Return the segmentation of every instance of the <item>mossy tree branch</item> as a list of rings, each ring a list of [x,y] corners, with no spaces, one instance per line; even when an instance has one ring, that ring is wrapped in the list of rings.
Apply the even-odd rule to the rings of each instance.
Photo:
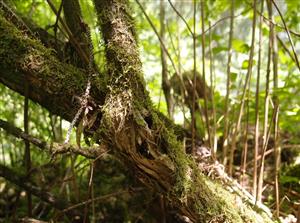
[[[80,103],[77,99],[83,94],[86,87],[87,79],[87,71],[62,62],[57,58],[53,50],[46,48],[37,40],[31,38],[22,32],[0,15],[0,56],[1,60],[0,65],[0,82],[17,92],[24,95],[24,83],[28,82],[29,90],[29,98],[46,108],[54,114],[56,114],[67,120],[71,121],[76,113]],[[99,105],[103,104],[105,93],[106,95],[106,85],[102,74],[91,78],[92,86],[91,97],[94,102]]]
[[[103,144],[110,148],[114,148],[115,152],[134,173],[139,180],[149,187],[164,195],[170,204],[178,209],[181,214],[186,216],[195,222],[219,221],[236,222],[272,222],[266,217],[263,221],[261,216],[243,204],[236,204],[236,198],[219,185],[200,173],[194,161],[185,154],[183,146],[177,134],[177,129],[173,129],[171,124],[157,112],[153,108],[144,84],[142,71],[134,32],[133,23],[128,10],[128,1],[120,1],[106,0],[95,3],[103,35],[106,45],[107,70],[111,76],[108,89],[100,76],[93,78],[91,96],[95,110],[99,111],[100,126],[95,134],[102,136]],[[27,81],[31,90],[29,97],[55,114],[71,121],[77,111],[77,104],[72,101],[75,95],[80,96],[84,91],[87,80],[85,71],[57,60],[54,53],[43,46],[40,42],[31,39],[18,30],[10,23],[0,16],[0,82],[24,95],[24,89],[22,82]]]
[[[125,0],[105,0],[100,2],[94,1],[103,37],[106,44],[106,58],[108,71],[111,75],[109,90],[102,110],[103,116],[99,132],[102,136],[103,143],[107,143],[107,147],[114,148],[117,155],[121,157],[134,172],[137,178],[147,186],[166,196],[171,204],[177,208],[180,213],[195,222],[272,222],[267,218],[263,220],[261,216],[243,204],[236,205],[236,198],[217,183],[212,181],[200,173],[195,162],[185,154],[182,142],[178,140],[172,129],[165,125],[163,121],[156,115],[144,86],[142,69],[137,46],[133,22],[130,16],[129,2]]]

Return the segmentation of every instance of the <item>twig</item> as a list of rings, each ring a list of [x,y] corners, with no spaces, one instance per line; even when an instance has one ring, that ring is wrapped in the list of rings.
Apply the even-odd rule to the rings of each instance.
[[[167,49],[167,48],[164,43],[154,25],[151,20],[147,14],[145,10],[139,1],[140,0],[135,0],[138,5],[140,8],[142,12],[146,18],[148,22],[158,38],[161,45],[163,49],[167,55],[173,67],[173,68],[177,74],[179,73],[171,56]]]
[[[286,28],[278,24],[273,21],[272,21],[268,18],[264,16],[261,12],[257,11],[258,14],[262,17],[263,17],[264,21],[268,21],[270,23],[274,25],[278,28],[283,29],[285,30]],[[296,36],[296,37],[300,37],[300,33],[297,33],[296,31],[289,29],[288,29],[290,33]]]
[[[76,154],[81,155],[85,157],[90,159],[94,159],[98,157],[108,153],[108,150],[102,145],[94,147],[90,147],[84,148],[86,147],[79,148],[79,147],[68,144],[53,143],[52,145],[46,142],[35,137],[25,133],[20,129],[5,121],[0,119],[0,128],[4,129],[5,130],[10,134],[16,137],[21,139],[26,140],[35,145],[39,148],[43,150],[45,150],[49,152],[54,156],[58,154],[62,154],[70,152]]]
[[[202,33],[198,35],[196,35],[196,38],[199,38],[200,36],[205,34],[214,28],[216,27],[214,26],[216,26],[223,21],[231,18],[236,18],[240,16],[251,9],[253,8],[251,7],[249,7],[249,8],[238,14],[232,17],[230,14],[230,16],[226,16],[222,18],[217,21]]]
[[[37,219],[31,218],[25,217],[27,218],[22,218],[17,220],[17,223],[48,223],[46,221],[42,221]]]
[[[288,29],[282,14],[278,7],[278,6],[274,0],[271,0],[273,4],[278,12],[283,23],[285,29],[288,36],[288,38],[290,42],[292,48],[292,52],[293,51],[296,62],[296,64],[299,70],[300,70],[300,66],[296,51],[294,45],[293,41],[291,37],[289,29]]]
[[[38,197],[43,201],[46,202],[56,209],[61,210],[66,209],[64,208],[68,206],[65,199],[61,199],[61,200],[48,192],[43,188],[38,187],[31,182],[25,175],[22,175],[7,167],[1,164],[0,165],[0,176],[13,183],[21,188],[31,192],[34,195]]]
[[[71,42],[74,46],[83,61],[87,63],[89,62],[89,58],[84,51],[76,39],[72,34],[72,33],[68,27],[65,23],[64,21],[59,15],[54,5],[51,0],[47,0],[47,1],[49,5],[52,10],[58,17],[57,17],[62,25],[62,26],[66,32]]]
[[[172,3],[171,0],[168,0],[169,3],[172,8],[175,12],[182,20],[185,24],[192,37],[194,37],[195,34],[196,33],[192,31],[189,25],[185,19],[184,17],[183,19],[183,17]]]

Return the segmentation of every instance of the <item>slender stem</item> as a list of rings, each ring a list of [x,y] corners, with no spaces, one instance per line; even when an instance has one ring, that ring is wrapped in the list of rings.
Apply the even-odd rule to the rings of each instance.
[[[234,1],[236,0],[231,0],[231,9],[230,13],[231,17],[230,22],[230,30],[228,42],[228,49],[227,68],[227,77],[226,88],[225,105],[224,124],[223,146],[222,150],[223,154],[223,164],[226,165],[227,163],[228,140],[229,124],[229,106],[230,86],[230,80],[232,51],[232,42],[234,31]]]
[[[202,51],[202,74],[204,85],[203,84],[204,98],[204,112],[205,116],[206,130],[207,130],[209,146],[211,147],[211,141],[210,126],[208,112],[208,108],[207,104],[208,100],[206,91],[207,91],[206,87],[207,87],[206,83],[206,79],[205,62],[205,36],[204,32],[205,30],[204,7],[204,0],[202,0],[201,3],[201,21],[202,27],[201,25],[202,31],[201,39]]]
[[[195,115],[195,103],[199,103],[197,102],[196,101],[196,83],[197,85],[196,76],[197,72],[196,53],[196,12],[196,5],[197,1],[195,0],[194,0],[193,11],[193,85],[192,104],[192,115],[191,113],[192,119],[191,127],[192,133],[192,150],[195,155],[195,130],[196,126]]]
[[[251,78],[253,64],[253,60],[255,45],[255,40],[256,20],[257,14],[256,10],[257,0],[254,0],[253,7],[253,14],[252,33],[251,47],[250,51],[248,63],[248,68],[245,82],[244,86],[241,100],[241,104],[238,116],[238,120],[237,120],[232,139],[232,143],[231,147],[229,165],[229,174],[232,175],[233,171],[233,163],[234,155],[236,144],[236,140],[238,132],[240,129],[241,120],[242,120],[244,106],[246,93],[248,84]],[[253,194],[256,194],[256,190],[255,193]]]
[[[264,114],[263,133],[263,146],[267,145],[268,143],[268,122],[269,110],[270,90],[269,84],[270,82],[270,69],[271,63],[272,49],[271,32],[269,32],[269,37],[268,56],[267,63],[266,82],[265,90],[264,107]],[[263,148],[262,156],[260,166],[259,179],[260,181],[258,186],[263,185],[264,162],[265,160],[265,149]],[[268,10],[270,6],[270,2],[267,2]],[[269,23],[270,31],[271,29],[272,23]],[[270,14],[269,12],[269,16],[270,18]]]
[[[57,17],[68,36],[70,41],[74,46],[78,52],[78,53],[83,61],[87,63],[89,62],[89,57],[86,53],[82,48],[80,44],[77,40],[73,35],[71,31],[68,27],[64,20],[59,16],[59,14],[51,0],[47,0],[47,1],[49,5],[52,10],[58,17]]]
[[[292,48],[292,52],[293,51],[296,62],[296,64],[299,70],[300,70],[300,66],[297,54],[295,48],[293,41],[291,37],[289,29],[288,29],[282,14],[277,4],[274,0],[271,0],[271,1],[275,7],[280,16],[280,17],[282,21],[290,42]],[[276,41],[275,39],[274,41]]]
[[[212,46],[212,32],[210,32],[209,39],[209,51],[210,69],[210,84],[211,92],[210,90],[211,96],[210,94],[211,101],[213,118],[212,137],[212,145],[211,143],[213,155],[216,159],[217,147],[217,132],[216,113],[214,96],[215,85],[214,80],[215,82],[214,69],[214,64]],[[209,26],[210,28],[211,24],[209,21]]]
[[[155,26],[152,22],[148,15],[147,14],[144,8],[138,0],[135,0],[138,5],[140,8],[146,19],[155,33],[158,38],[159,42],[160,42],[161,46],[165,52],[169,59],[171,63],[173,68],[177,74],[179,73],[176,66],[175,67],[175,63],[167,49],[167,48],[164,43]]]
[[[171,89],[170,82],[168,78],[168,73],[167,68],[166,53],[161,46],[161,54],[162,74],[162,87],[166,101],[168,110],[168,114],[171,119],[173,118],[173,102],[171,93]],[[163,43],[165,44],[166,25],[165,24],[165,14],[164,1],[162,0],[160,2],[160,36]]]
[[[168,0],[169,3],[172,8],[175,12],[182,20],[185,24],[187,28],[191,35],[192,36],[193,36],[195,32],[195,28],[194,31],[192,31],[188,23],[181,14],[172,3],[171,0]]]
[[[247,103],[246,120],[246,126],[244,130],[244,142],[242,154],[241,167],[240,165],[241,173],[242,173],[240,177],[240,181],[243,186],[244,180],[243,182],[246,171],[246,166],[248,154],[248,142],[249,124],[249,106],[250,88],[250,82],[248,86],[247,97]]]
[[[25,89],[24,108],[24,133],[27,134],[29,133],[29,98],[28,100],[29,92],[29,88],[27,80],[25,83]],[[26,171],[27,177],[31,176],[30,175],[31,165],[30,143],[28,140],[25,140],[25,152],[24,156]],[[27,193],[27,208],[28,216],[31,217],[32,215],[32,198],[31,193],[30,191],[26,191]]]
[[[259,98],[260,88],[259,90],[260,82],[261,62],[262,41],[262,16],[260,16],[259,23],[259,43],[258,60],[257,75],[256,86],[255,101],[256,99],[255,112],[255,138],[254,153],[254,157],[253,162],[254,160],[253,177],[253,188],[254,186],[254,178],[257,179],[257,192],[255,196],[257,201],[261,202],[262,193],[263,181],[263,175],[259,173],[258,175],[258,179],[257,178],[258,157],[259,143]],[[261,1],[261,7],[260,12],[263,13],[264,3],[264,1]]]
[[[281,149],[279,143],[279,123],[278,119],[279,113],[279,99],[276,94],[278,87],[278,47],[277,43],[276,32],[273,25],[272,25],[270,30],[272,45],[273,50],[272,51],[273,74],[273,86],[275,94],[273,96],[274,108],[275,116],[274,114],[273,124],[274,132],[275,164],[275,183],[274,190],[275,188],[276,208],[276,216],[278,219],[280,212],[280,202],[279,185],[278,176],[279,178],[280,164],[280,159]],[[292,46],[293,51],[295,56],[297,66],[300,68],[297,56],[295,53],[295,51],[293,43],[288,30],[289,29],[285,28]],[[282,15],[276,3],[272,0],[271,0],[278,12],[283,22],[285,27],[287,26],[286,25]],[[272,6],[270,3],[269,11],[270,17],[272,21],[274,20],[272,10]]]

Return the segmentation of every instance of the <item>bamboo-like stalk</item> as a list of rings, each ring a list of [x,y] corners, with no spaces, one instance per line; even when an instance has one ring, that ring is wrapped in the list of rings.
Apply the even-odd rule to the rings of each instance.
[[[191,126],[192,136],[192,150],[195,155],[195,130],[196,126],[195,113],[196,93],[196,77],[197,73],[196,52],[196,10],[197,2],[198,1],[194,0],[193,9],[193,86],[192,105],[192,112],[191,116],[192,120]]]
[[[228,44],[228,49],[227,68],[227,77],[226,88],[225,105],[224,124],[224,130],[222,150],[223,154],[222,158],[223,160],[223,164],[226,165],[227,163],[228,140],[229,126],[229,106],[230,86],[230,78],[231,68],[232,48],[232,42],[234,31],[234,0],[231,0],[231,6],[230,17],[231,15],[230,22],[230,28]]]
[[[244,136],[244,142],[242,154],[242,158],[240,167],[241,171],[240,180],[240,184],[243,185],[244,183],[244,178],[246,171],[246,167],[248,151],[248,140],[249,122],[249,108],[250,88],[250,82],[249,82],[247,94],[247,103],[246,120],[246,124],[244,129],[244,133],[243,138]]]
[[[274,105],[274,112],[275,114],[273,120],[274,142],[275,155],[274,153],[275,161],[275,185],[274,185],[276,204],[276,215],[277,219],[279,217],[280,205],[279,183],[278,180],[280,167],[280,163],[281,149],[279,143],[279,123],[278,119],[279,113],[279,100],[277,96],[278,82],[278,48],[277,43],[276,32],[274,26],[274,25],[270,26],[270,36],[272,44],[272,52],[273,74],[273,90],[275,93],[272,98]],[[273,14],[272,9],[272,3],[273,3],[282,18],[282,15],[278,8],[276,4],[273,0],[271,0],[272,2],[269,2],[269,15],[270,19],[274,22]],[[297,65],[299,64],[298,62]]]
[[[235,127],[232,138],[232,143],[230,152],[229,163],[228,172],[231,176],[233,172],[233,167],[234,151],[235,153],[237,135],[240,128],[241,121],[242,119],[244,106],[246,93],[248,84],[251,78],[253,64],[253,60],[255,45],[255,40],[256,20],[257,14],[256,10],[257,0],[254,0],[253,7],[253,15],[252,32],[252,36],[251,45],[248,63],[248,68],[242,95],[240,108],[237,121]],[[256,194],[256,190],[255,193],[253,194]]]
[[[205,24],[204,13],[205,15],[204,6],[204,0],[202,0],[201,3],[201,29],[202,33],[201,37],[202,55],[202,74],[204,85],[204,107],[205,121],[208,138],[208,140],[210,148],[211,148],[211,141],[210,126],[208,112],[207,99],[208,101],[206,90],[207,92],[206,85],[206,80],[205,61],[205,44],[206,46],[205,39]]]
[[[264,107],[264,114],[263,133],[263,149],[261,158],[260,169],[258,179],[262,181],[257,183],[259,184],[259,188],[261,183],[262,186],[260,187],[263,187],[263,179],[265,155],[265,150],[268,143],[268,119],[269,109],[270,89],[269,85],[270,79],[270,69],[271,63],[272,49],[271,32],[269,32],[269,37],[268,56],[267,63],[266,82],[265,90]],[[267,3],[268,9],[270,4],[268,1]],[[270,23],[269,24],[270,27],[274,24]]]
[[[217,148],[217,132],[216,113],[214,95],[215,85],[214,80],[215,82],[214,69],[214,64],[212,48],[212,32],[211,30],[209,37],[209,50],[210,68],[210,82],[211,86],[210,87],[211,89],[210,94],[211,92],[210,98],[211,96],[212,117],[212,123],[213,121],[212,128],[212,134],[211,136],[212,140],[211,144],[212,148],[212,153],[215,158],[216,158]],[[211,27],[211,23],[209,21],[209,27]]]
[[[257,168],[258,168],[259,138],[259,98],[260,88],[259,90],[260,82],[261,62],[262,41],[262,16],[260,16],[259,23],[259,43],[258,60],[257,75],[256,86],[255,101],[256,99],[255,112],[255,138],[254,153],[254,157],[253,162],[254,160],[253,177],[253,189],[257,181],[257,192],[255,196],[257,201],[261,202],[262,193],[263,181],[263,174],[259,172],[259,175]],[[263,13],[264,3],[264,1],[261,1],[261,10],[260,8],[261,13]]]

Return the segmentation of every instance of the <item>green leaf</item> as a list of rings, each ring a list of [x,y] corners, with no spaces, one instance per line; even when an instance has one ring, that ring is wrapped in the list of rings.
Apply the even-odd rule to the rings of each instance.
[[[243,53],[247,53],[250,49],[250,46],[243,41],[239,39],[233,39],[232,44],[233,49],[237,52]]]
[[[218,35],[214,33],[212,35],[212,40],[218,41],[222,39],[224,38],[220,35]]]
[[[238,74],[233,72],[231,72],[230,75],[230,80],[231,82],[235,82],[237,78]]]
[[[212,49],[213,53],[213,54],[217,54],[223,51],[227,51],[228,49],[228,47],[224,47],[220,46],[221,47],[215,47]]]
[[[244,60],[242,63],[242,69],[248,69],[249,64],[249,60]]]
[[[248,69],[249,64],[249,60],[244,60],[242,63],[242,69]],[[253,60],[253,65],[257,64],[256,63],[256,60]]]
[[[286,64],[291,61],[290,60],[290,59],[287,55],[286,56],[284,52],[280,50],[278,53],[280,61],[281,61],[281,63]]]

